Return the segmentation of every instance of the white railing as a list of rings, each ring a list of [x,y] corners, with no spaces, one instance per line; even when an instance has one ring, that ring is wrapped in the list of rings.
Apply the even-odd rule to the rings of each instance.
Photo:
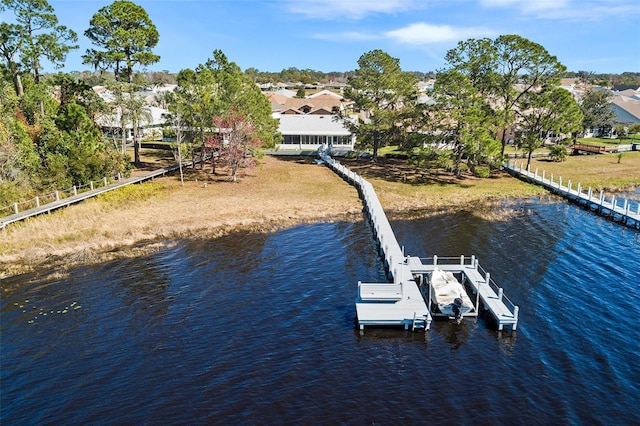
[[[626,199],[616,199],[616,195],[611,195],[608,201],[604,191],[600,190],[598,195],[594,195],[594,190],[590,187],[585,190],[580,182],[575,187],[570,179],[564,185],[561,175],[555,182],[553,174],[550,174],[548,178],[545,170],[540,173],[537,168],[532,172],[529,167],[525,169],[523,166],[524,162],[511,164],[511,162],[507,162],[503,166],[508,170],[532,180],[567,198],[590,203],[598,207],[600,210],[605,209],[614,214],[622,216],[624,224],[627,224],[629,219],[633,220],[637,227],[640,223],[640,203]]]

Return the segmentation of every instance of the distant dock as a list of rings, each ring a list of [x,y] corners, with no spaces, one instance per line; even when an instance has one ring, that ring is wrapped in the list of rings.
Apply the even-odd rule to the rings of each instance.
[[[602,190],[596,196],[590,186],[585,190],[579,182],[574,188],[571,179],[564,184],[561,176],[555,182],[552,174],[547,177],[545,171],[539,173],[537,168],[532,172],[522,166],[524,162],[520,162],[520,167],[516,161],[515,163],[508,162],[503,165],[504,169],[512,175],[527,181],[541,185],[553,192],[569,200],[586,207],[591,211],[595,212],[614,221],[640,230],[640,202],[633,203],[625,199],[620,200],[613,196],[607,199]]]
[[[455,262],[449,263],[450,258],[441,258],[439,263],[437,255],[429,259],[406,256],[398,242],[372,185],[360,176],[321,151],[319,156],[331,169],[357,188],[360,193],[388,272],[391,282],[383,283],[358,283],[358,290],[355,302],[358,326],[362,330],[369,326],[402,326],[407,330],[429,329],[433,320],[431,300],[427,295],[422,284],[429,281],[435,267],[458,274],[471,289],[476,296],[475,310],[469,316],[477,316],[480,309],[480,301],[496,320],[499,331],[507,324],[515,331],[517,325],[519,308],[506,297],[503,292],[491,279],[489,273],[483,273],[475,257],[457,257]]]
[[[11,206],[5,208],[11,209],[14,213],[0,218],[0,231],[10,224],[43,214],[47,214],[51,212],[80,202],[85,200],[128,185],[142,183],[167,174],[179,169],[180,165],[174,165],[168,167],[155,170],[141,176],[134,177],[123,179],[119,176],[115,178],[115,182],[110,183],[110,179],[105,178],[101,181],[92,182],[84,188],[74,187],[66,191],[56,191],[52,196],[50,202],[42,203],[40,197],[35,197],[35,207],[23,210],[19,210],[19,203],[15,203]],[[182,164],[183,168],[190,167],[193,163],[191,160]]]

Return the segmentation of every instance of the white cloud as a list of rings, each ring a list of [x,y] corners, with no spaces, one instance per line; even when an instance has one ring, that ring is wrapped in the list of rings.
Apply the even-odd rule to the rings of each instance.
[[[479,27],[462,28],[458,28],[448,25],[434,25],[420,22],[422,23],[415,23],[399,29],[386,32],[385,36],[398,42],[403,44],[422,45],[463,40],[470,38],[475,38],[493,36],[494,32],[488,29]]]
[[[533,11],[540,11],[564,8],[569,6],[569,0],[479,0],[480,6],[489,7],[516,8],[524,12]]]
[[[570,21],[594,21],[604,19],[608,17],[627,18],[627,19],[640,16],[640,10],[637,0],[479,0],[480,5],[487,8],[495,8],[512,9],[524,16],[528,16],[540,19]]]
[[[336,19],[351,19],[356,20],[372,14],[394,14],[422,7],[421,3],[416,0],[287,0],[286,5],[290,12],[296,13],[309,18]]]

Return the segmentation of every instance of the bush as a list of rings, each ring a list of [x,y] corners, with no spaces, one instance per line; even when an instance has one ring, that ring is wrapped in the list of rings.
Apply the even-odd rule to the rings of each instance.
[[[557,162],[562,162],[566,160],[567,156],[568,155],[566,146],[562,145],[554,145],[549,148],[549,155],[551,160]]]
[[[486,166],[477,166],[474,171],[476,176],[483,178],[488,178],[490,175],[490,167]]]

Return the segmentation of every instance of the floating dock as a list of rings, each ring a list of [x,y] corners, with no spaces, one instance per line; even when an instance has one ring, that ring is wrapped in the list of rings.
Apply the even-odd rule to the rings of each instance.
[[[431,302],[422,285],[429,280],[432,272],[437,267],[443,270],[459,274],[465,284],[470,286],[476,297],[475,310],[470,315],[477,316],[480,301],[496,320],[500,331],[506,325],[510,325],[512,330],[516,330],[518,319],[518,307],[511,302],[491,279],[490,274],[483,271],[475,257],[459,257],[457,263],[439,262],[437,256],[428,259],[406,256],[398,242],[372,185],[360,176],[335,160],[321,150],[318,155],[332,170],[358,189],[370,221],[391,281],[386,283],[358,283],[358,290],[355,302],[358,325],[361,331],[367,326],[402,326],[408,330],[429,329],[433,319]]]
[[[564,185],[561,177],[555,182],[552,174],[547,178],[545,171],[539,174],[537,168],[533,173],[529,168],[525,169],[521,166],[525,163],[520,161],[520,167],[516,161],[515,163],[508,162],[503,164],[504,169],[511,174],[524,180],[541,185],[553,192],[569,200],[588,207],[590,211],[595,212],[616,222],[621,223],[627,226],[640,229],[640,203],[636,202],[634,207],[633,203],[625,199],[621,200],[612,195],[609,201],[601,190],[597,196],[595,196],[591,187],[584,191],[580,183],[574,188],[570,180]]]

